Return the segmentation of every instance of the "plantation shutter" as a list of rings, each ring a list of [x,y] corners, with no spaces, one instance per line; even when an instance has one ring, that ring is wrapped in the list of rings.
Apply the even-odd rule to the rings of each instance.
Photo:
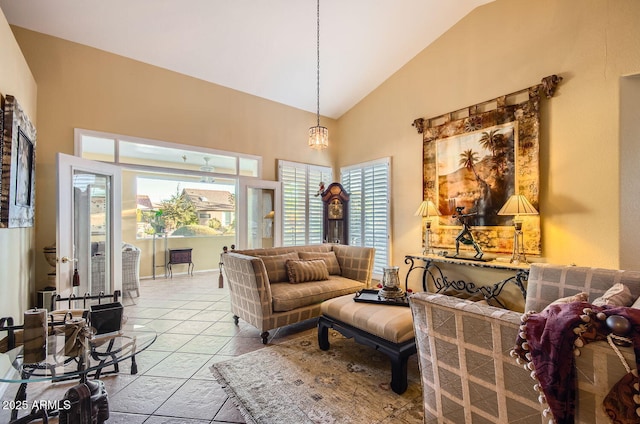
[[[309,208],[308,221],[309,225],[308,238],[308,244],[318,244],[323,242],[323,204],[321,196],[316,196],[321,182],[324,182],[327,187],[332,180],[332,173],[330,169],[323,167],[309,166],[308,175]]]
[[[389,225],[390,219],[389,201],[390,197],[390,163],[389,158],[352,166],[341,169],[341,178],[343,186],[350,195],[349,228],[350,244],[375,248],[374,274],[382,275],[382,268],[389,265],[390,249]]]
[[[332,179],[332,171],[330,167],[325,167],[285,161],[279,161],[279,180],[283,185],[283,246],[291,246],[322,243],[323,227],[323,204],[320,196],[315,196],[318,191],[320,182],[324,182],[327,186]]]

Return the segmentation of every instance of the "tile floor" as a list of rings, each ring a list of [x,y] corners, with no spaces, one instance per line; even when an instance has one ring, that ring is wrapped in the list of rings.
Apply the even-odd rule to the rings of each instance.
[[[109,424],[162,424],[244,423],[243,418],[217,382],[212,378],[209,368],[214,362],[230,360],[239,355],[263,348],[258,330],[240,320],[239,326],[234,325],[230,309],[228,288],[218,288],[218,272],[203,272],[192,275],[176,275],[171,279],[141,280],[140,298],[134,297],[135,304],[128,298],[124,297],[125,313],[129,323],[143,324],[154,328],[158,334],[156,342],[137,356],[138,375],[129,375],[129,361],[122,362],[119,374],[103,377],[109,397],[110,413]],[[28,385],[28,399],[61,399],[67,389],[76,383],[38,383]],[[269,343],[274,344],[311,332],[315,326],[315,319],[274,331]],[[12,399],[17,388],[10,386],[2,399]],[[9,411],[4,409],[0,411],[0,422],[8,422]]]

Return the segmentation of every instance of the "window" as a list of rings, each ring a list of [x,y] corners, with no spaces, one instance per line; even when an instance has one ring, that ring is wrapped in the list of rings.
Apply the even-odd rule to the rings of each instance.
[[[288,246],[323,243],[323,206],[321,198],[317,194],[321,181],[327,185],[333,180],[332,168],[285,161],[279,160],[279,179],[283,186],[283,245]]]
[[[375,248],[374,274],[382,276],[382,268],[389,265],[390,249],[390,209],[389,205],[390,193],[390,158],[368,162],[347,167],[341,169],[341,179],[343,187],[350,195],[349,208],[349,244],[354,245]]]
[[[136,214],[123,216],[123,228],[131,232],[124,235],[129,240],[133,238],[134,227],[136,239],[154,239],[159,233],[169,237],[215,237],[218,241],[232,244],[236,242],[236,189],[240,177],[260,177],[262,157],[257,156],[165,142],[123,135],[104,133],[82,129],[75,129],[75,153],[82,158],[118,164],[122,167],[123,185],[123,209],[129,210],[135,208]]]
[[[218,178],[212,183],[204,183],[187,175],[156,173],[128,169],[123,171],[123,180],[131,182],[132,188],[134,187],[137,201],[136,226],[136,239],[152,238],[161,232],[169,237],[235,237],[235,225],[233,219],[229,219],[229,214],[235,215],[235,201],[236,181],[232,178]]]
[[[139,169],[152,169],[175,170],[199,176],[201,182],[209,183],[215,181],[215,175],[229,175],[253,177],[259,177],[261,172],[261,157],[257,156],[183,145],[154,140],[122,135],[102,133],[83,129],[75,129],[75,143],[77,156],[87,159],[133,166]]]

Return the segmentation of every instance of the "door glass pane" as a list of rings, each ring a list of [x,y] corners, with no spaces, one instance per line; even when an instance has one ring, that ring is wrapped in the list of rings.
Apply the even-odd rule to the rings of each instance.
[[[75,170],[73,178],[74,246],[75,269],[77,269],[79,277],[79,286],[73,289],[76,295],[83,295],[88,292],[95,295],[101,292],[112,293],[111,262],[111,255],[112,247],[110,243],[111,238],[109,233],[111,188],[111,177],[79,170]]]
[[[256,188],[250,187],[247,190],[247,221],[248,235],[247,246],[249,249],[274,247],[274,219],[275,215],[274,208],[274,203],[275,191],[271,189]]]

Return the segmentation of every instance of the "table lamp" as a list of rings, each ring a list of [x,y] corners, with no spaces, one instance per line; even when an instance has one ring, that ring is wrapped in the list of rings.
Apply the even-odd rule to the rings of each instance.
[[[524,195],[512,195],[498,212],[497,215],[513,215],[514,232],[513,253],[510,262],[517,264],[521,262],[528,263],[525,254],[522,227],[522,220],[519,216],[526,215],[538,215],[538,211],[534,208]]]
[[[431,233],[430,229],[433,220],[429,218],[432,216],[439,216],[440,214],[437,208],[434,203],[430,200],[422,201],[418,209],[413,215],[416,216],[426,217],[425,230],[425,237],[423,254],[434,254],[433,250],[431,247],[431,240],[430,242]]]

